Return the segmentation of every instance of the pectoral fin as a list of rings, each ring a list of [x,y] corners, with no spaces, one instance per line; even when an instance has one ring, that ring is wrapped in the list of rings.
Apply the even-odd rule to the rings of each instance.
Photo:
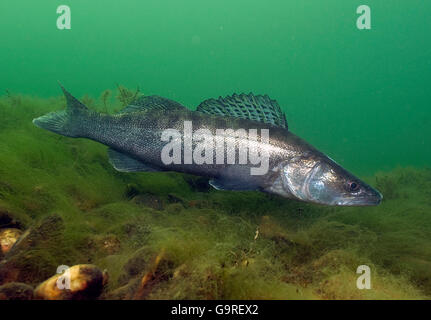
[[[124,172],[133,172],[148,171],[146,172],[162,171],[161,169],[150,166],[126,154],[117,151],[113,149],[109,148],[108,153],[109,160],[111,164],[117,171]]]
[[[257,190],[258,186],[254,185],[244,184],[244,183],[232,180],[213,179],[209,181],[210,185],[217,190],[223,190],[242,191],[246,191]]]

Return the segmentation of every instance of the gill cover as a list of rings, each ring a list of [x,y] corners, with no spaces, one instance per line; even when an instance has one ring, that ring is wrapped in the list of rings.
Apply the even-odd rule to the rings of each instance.
[[[298,157],[284,163],[281,172],[281,177],[285,191],[295,198],[304,201],[328,205],[351,206],[361,206],[378,205],[382,199],[382,195],[376,190],[347,171],[330,159],[326,157]]]
[[[319,167],[318,163],[302,157],[298,157],[283,163],[281,170],[282,181],[284,187],[291,195],[300,200],[307,201],[313,200],[311,195],[308,189],[309,183],[312,179]]]

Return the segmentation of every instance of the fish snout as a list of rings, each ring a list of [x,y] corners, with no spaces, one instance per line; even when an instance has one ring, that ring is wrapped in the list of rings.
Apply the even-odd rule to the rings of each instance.
[[[373,197],[373,199],[374,205],[378,205],[382,202],[383,198],[383,195],[377,190],[373,189],[374,193],[372,197]]]
[[[370,189],[363,193],[359,196],[346,199],[342,200],[337,203],[337,205],[346,206],[376,206],[380,204],[383,198],[383,195],[378,191],[370,187],[368,188]]]

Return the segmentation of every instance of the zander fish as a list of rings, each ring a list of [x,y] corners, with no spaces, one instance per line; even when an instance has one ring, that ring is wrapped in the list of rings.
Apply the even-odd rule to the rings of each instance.
[[[192,111],[177,102],[157,96],[142,96],[115,115],[102,114],[89,109],[69,93],[62,87],[67,103],[66,109],[50,113],[32,120],[36,126],[65,136],[77,138],[87,138],[107,145],[109,158],[115,169],[125,172],[152,171],[174,171],[209,177],[211,186],[220,190],[257,190],[303,201],[329,205],[352,206],[378,205],[382,199],[382,194],[347,171],[327,156],[288,130],[287,121],[277,102],[266,95],[243,94],[206,100],[199,105],[196,111]]]

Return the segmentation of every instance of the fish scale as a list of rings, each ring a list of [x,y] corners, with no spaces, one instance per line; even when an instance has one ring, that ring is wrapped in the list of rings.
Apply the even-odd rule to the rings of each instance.
[[[179,103],[159,96],[146,96],[138,99],[115,115],[100,114],[87,108],[62,87],[67,101],[67,109],[50,113],[33,120],[34,124],[47,130],[70,137],[82,137],[97,141],[108,146],[108,153],[111,164],[118,170],[125,172],[148,171],[174,171],[198,175],[210,178],[210,183],[215,189],[230,190],[257,190],[303,201],[329,205],[359,206],[380,204],[383,196],[376,190],[350,173],[324,154],[288,130],[286,118],[277,102],[266,95],[243,94],[204,100],[194,112]],[[172,141],[181,143],[179,150],[179,157],[169,162],[164,161],[162,156],[165,149]],[[169,143],[162,138],[163,133],[171,133]],[[215,148],[215,141],[223,141],[222,149]],[[204,135],[196,138],[197,131]],[[174,153],[173,146],[167,154]],[[228,147],[228,141],[235,141]],[[186,154],[192,157],[186,161]],[[252,164],[252,155],[256,156]],[[257,132],[255,137],[250,133]]]

